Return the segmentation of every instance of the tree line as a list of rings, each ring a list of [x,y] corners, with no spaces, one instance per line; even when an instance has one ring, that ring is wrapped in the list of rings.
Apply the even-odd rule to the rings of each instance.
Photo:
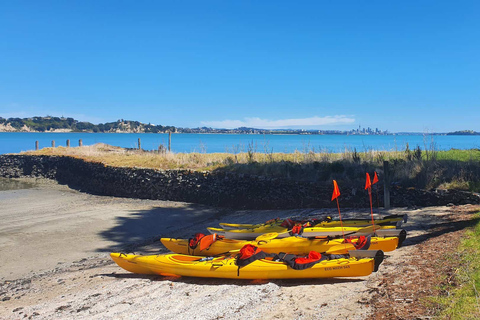
[[[20,132],[26,126],[29,130],[41,132],[63,129],[70,130],[74,132],[91,132],[100,133],[121,131],[149,133],[157,133],[176,132],[176,128],[173,126],[167,126],[146,124],[136,121],[125,120],[121,119],[115,122],[102,123],[98,124],[93,124],[89,122],[82,122],[69,117],[68,118],[60,117],[50,117],[17,118],[9,118],[7,119],[0,117],[0,124],[7,126],[9,125]]]

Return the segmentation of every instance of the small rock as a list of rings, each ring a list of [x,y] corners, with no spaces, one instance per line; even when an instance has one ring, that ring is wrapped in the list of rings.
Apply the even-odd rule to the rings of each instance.
[[[62,306],[61,306],[55,309],[55,311],[62,311],[70,307],[70,305],[64,305]]]
[[[83,311],[87,310],[91,307],[87,306],[84,306],[76,310],[77,313]]]

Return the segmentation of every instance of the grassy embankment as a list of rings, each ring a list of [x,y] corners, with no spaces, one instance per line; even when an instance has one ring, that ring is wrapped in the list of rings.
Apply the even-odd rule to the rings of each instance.
[[[439,289],[446,294],[440,296],[432,297],[431,301],[438,305],[440,310],[443,310],[439,313],[440,318],[455,319],[480,319],[480,246],[478,245],[480,241],[480,213],[477,212],[474,226],[470,228],[466,231],[465,236],[462,240],[457,252],[446,255],[447,263],[452,264],[455,269],[454,279],[448,281]]]
[[[247,152],[227,153],[172,153],[146,152],[109,146],[102,144],[98,145],[72,148],[59,147],[27,152],[24,154],[41,155],[59,155],[75,157],[90,161],[100,162],[110,166],[151,168],[156,169],[186,169],[204,171],[228,171],[249,174],[300,180],[331,183],[332,179],[347,183],[358,183],[365,180],[365,172],[371,172],[376,171],[382,174],[383,160],[389,160],[391,167],[394,181],[406,187],[456,189],[461,190],[480,191],[480,150],[476,149],[468,150],[452,150],[446,151],[422,150],[418,147],[414,150],[406,149],[402,151],[392,151],[388,152],[371,150],[360,152],[350,150],[340,153],[317,152],[308,149],[303,152],[285,153],[258,152],[253,148],[249,148]]]

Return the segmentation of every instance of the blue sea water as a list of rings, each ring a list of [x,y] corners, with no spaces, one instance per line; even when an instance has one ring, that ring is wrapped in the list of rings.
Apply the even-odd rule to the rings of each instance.
[[[172,134],[172,151],[177,153],[182,152],[202,152],[206,153],[225,152],[236,153],[251,150],[262,153],[269,152],[282,152],[291,153],[297,150],[302,152],[306,151],[339,152],[356,149],[357,151],[374,150],[404,150],[407,142],[411,150],[418,145],[424,150],[426,146],[430,149],[433,141],[436,150],[465,149],[480,148],[480,136],[412,135],[309,135],[263,135],[241,134]],[[136,133],[15,133],[1,132],[0,137],[0,154],[13,153],[35,149],[35,141],[39,141],[39,148],[50,147],[53,139],[56,146],[65,146],[68,138],[72,147],[78,146],[78,142],[81,138],[84,145],[92,145],[96,143],[102,143],[129,148],[137,148],[138,139],[141,139],[142,148],[146,150],[156,150],[161,145],[168,146],[168,134]]]

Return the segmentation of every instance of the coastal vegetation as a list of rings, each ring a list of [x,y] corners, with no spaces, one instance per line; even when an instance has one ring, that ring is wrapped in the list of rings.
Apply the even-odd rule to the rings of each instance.
[[[162,148],[154,152],[116,147],[102,144],[72,148],[58,147],[26,152],[23,154],[67,156],[117,167],[132,167],[158,169],[185,169],[199,171],[224,171],[277,178],[283,178],[320,183],[330,183],[334,179],[347,185],[365,180],[365,172],[377,172],[382,176],[384,161],[389,161],[392,179],[392,183],[400,186],[426,189],[437,188],[480,192],[480,149],[437,151],[433,146],[422,149],[418,146],[411,151],[407,145],[406,150],[389,152],[370,150],[359,152],[355,149],[337,153],[322,152],[311,150],[297,151],[293,153],[273,153],[266,149],[260,152],[251,144],[244,151],[234,147],[231,153],[171,153]]]
[[[172,126],[164,126],[160,125],[144,124],[137,121],[129,121],[121,119],[115,122],[101,123],[96,125],[89,122],[82,122],[72,118],[56,117],[46,116],[48,117],[16,118],[10,118],[6,119],[0,117],[0,125],[3,129],[2,131],[8,131],[47,132],[63,131],[74,132],[84,132],[105,133],[120,132],[153,133],[158,133],[175,132],[176,128]]]
[[[479,292],[480,288],[480,248],[478,244],[480,240],[480,211],[472,220],[473,227],[468,228],[457,251],[453,253],[448,253],[446,257],[447,264],[451,264],[455,271],[453,274],[445,278],[440,288],[442,295],[431,298],[431,301],[436,304],[441,311],[439,317],[447,319],[476,319],[480,318],[480,296]]]
[[[447,134],[450,135],[480,135],[480,132],[477,132],[473,130],[463,130],[461,131],[457,131],[449,133]]]

